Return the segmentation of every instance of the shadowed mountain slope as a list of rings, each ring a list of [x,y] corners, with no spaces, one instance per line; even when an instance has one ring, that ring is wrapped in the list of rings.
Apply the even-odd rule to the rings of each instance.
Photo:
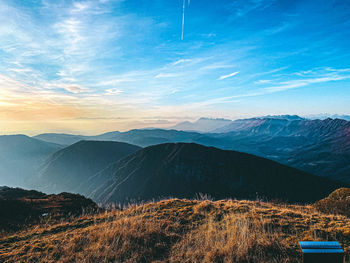
[[[41,190],[48,192],[59,192],[63,191],[84,193],[84,189],[79,188],[79,185],[93,175],[112,163],[133,153],[141,148],[137,146],[125,143],[104,141],[81,141],[72,145],[57,152],[51,156],[44,166],[35,182]]]
[[[338,183],[297,170],[266,159],[243,153],[232,151],[227,151],[195,144],[178,143],[174,144],[169,143],[148,147],[133,154],[108,167],[90,179],[86,183],[92,192],[91,197],[98,202],[106,204],[112,202],[123,203],[133,200],[148,200],[160,197],[167,197],[192,198],[198,193],[208,194],[215,198],[254,198],[260,197],[275,198],[295,202],[310,202],[324,197],[334,189],[339,188],[342,184]]]
[[[62,148],[62,146],[52,143],[42,141],[23,135],[9,135],[5,136],[0,136],[0,185],[18,186],[27,187],[27,180],[37,172],[40,166],[48,157],[51,154]]]

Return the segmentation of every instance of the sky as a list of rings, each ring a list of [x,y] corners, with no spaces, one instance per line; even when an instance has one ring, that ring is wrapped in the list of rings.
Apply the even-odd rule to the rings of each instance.
[[[294,114],[305,116],[327,113],[350,115],[350,0],[216,0],[93,0],[79,1],[57,0],[0,0],[0,134],[22,133],[31,135],[46,132],[61,132],[87,134],[96,134],[108,131],[148,127],[168,127],[178,122],[203,117],[236,119],[267,115]]]

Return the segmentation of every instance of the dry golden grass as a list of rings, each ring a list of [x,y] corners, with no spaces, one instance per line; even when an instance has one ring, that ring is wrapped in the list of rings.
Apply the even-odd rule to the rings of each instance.
[[[315,203],[315,208],[320,211],[326,213],[339,214],[344,215],[348,217],[350,217],[350,188],[339,188],[333,192],[327,197]]]
[[[284,205],[254,201],[241,201],[227,200],[213,202],[208,200],[196,201],[173,199],[131,207],[123,211],[112,211],[95,215],[87,215],[64,222],[53,224],[39,225],[26,230],[9,235],[5,235],[0,238],[0,262],[89,262],[93,263],[104,262],[300,262],[301,255],[297,244],[297,240],[337,240],[343,245],[349,259],[350,249],[350,219],[344,216],[324,214],[318,212],[311,206]]]

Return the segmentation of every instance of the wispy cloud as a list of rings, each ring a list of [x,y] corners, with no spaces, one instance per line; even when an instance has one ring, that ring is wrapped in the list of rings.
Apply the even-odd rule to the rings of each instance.
[[[229,64],[219,63],[218,64],[217,62],[212,64],[206,65],[200,68],[200,70],[211,70],[222,69],[231,68],[235,66]]]
[[[321,83],[325,83],[350,79],[350,74],[347,74],[350,70],[346,69],[333,69],[331,70],[322,68],[320,69],[313,69],[305,71],[304,73],[309,75],[309,78],[285,81],[280,82],[276,81],[279,85],[263,88],[258,89],[244,93],[227,96],[218,97],[213,99],[205,100],[192,104],[197,107],[222,104],[231,103],[237,103],[241,101],[241,99],[252,97],[261,96],[267,95],[284,91],[292,89],[300,88],[315,84]],[[263,80],[262,84],[268,84],[272,82],[272,80]],[[331,71],[331,73],[326,73],[326,71]],[[290,75],[294,75],[292,72]],[[185,106],[189,108],[189,105]],[[317,77],[314,76],[317,75]]]
[[[114,88],[112,89],[106,89],[106,95],[117,95],[123,93],[123,91],[119,89]]]
[[[191,59],[180,59],[172,63],[172,65],[177,65],[182,64],[187,62],[191,62],[193,60]]]
[[[87,2],[74,2],[73,5],[72,11],[73,13],[77,13],[87,10],[89,8],[90,8],[91,3]]]
[[[155,78],[155,79],[166,78],[174,78],[179,77],[183,74],[179,73],[160,73],[156,75]]]
[[[66,90],[72,93],[76,94],[86,92],[90,91],[88,90],[90,89],[80,86],[81,85],[71,84],[61,84],[60,86]]]
[[[296,24],[293,20],[293,22],[286,22],[281,25],[275,26],[268,29],[263,32],[265,34],[269,36],[283,32],[287,30],[291,29],[296,26]]]
[[[241,17],[246,15],[253,11],[258,10],[263,10],[270,6],[271,5],[273,1],[257,0],[237,0],[239,1],[235,1],[232,5],[232,8],[234,12],[234,15]]]
[[[234,76],[238,74],[240,72],[236,71],[238,72],[234,72],[230,74],[221,76],[217,79],[220,80],[221,80],[229,78]]]
[[[119,78],[113,78],[109,80],[102,81],[97,83],[98,86],[113,86],[118,85],[122,83],[131,82],[135,81],[136,80],[129,77],[121,77]]]
[[[271,80],[263,79],[259,80],[254,82],[257,84],[262,84],[271,83]]]
[[[264,90],[270,93],[288,90],[291,89],[302,87],[310,85],[310,84],[323,83],[342,80],[350,78],[350,76],[328,76],[326,77],[315,78],[307,79],[295,80],[283,82],[280,83],[281,85],[265,88]]]

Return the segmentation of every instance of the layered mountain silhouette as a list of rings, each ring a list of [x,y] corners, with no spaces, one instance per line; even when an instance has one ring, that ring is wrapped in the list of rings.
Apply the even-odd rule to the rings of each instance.
[[[157,129],[135,129],[125,132],[114,131],[95,136],[87,136],[77,135],[48,133],[35,136],[35,138],[48,142],[57,143],[68,145],[75,143],[81,140],[110,141],[124,142],[136,145],[142,147],[169,142],[192,142],[196,141],[201,137],[205,135],[195,132],[189,132],[173,130]]]
[[[41,134],[34,136],[34,138],[47,142],[51,142],[65,146],[71,145],[82,140],[85,140],[89,138],[88,136],[79,135],[75,135],[59,133],[43,133],[45,134]]]
[[[85,211],[91,210],[95,210],[99,207],[91,200],[79,195],[67,193],[63,193],[56,195],[49,195],[33,190],[26,190],[18,188],[0,187],[0,230],[15,230],[25,225],[25,224],[36,223],[42,218],[46,216],[53,216],[59,218],[74,215],[78,215]]]
[[[132,201],[149,200],[154,198],[167,197],[192,198],[199,193],[208,194],[215,198],[243,198],[256,199],[257,197],[295,202],[309,202],[321,199],[331,192],[344,184],[331,181],[327,179],[311,175],[293,168],[259,157],[235,151],[227,151],[191,143],[168,143],[145,148],[113,164],[86,181],[85,186],[91,192],[90,197],[96,201],[104,204],[113,203],[124,203]]]
[[[9,135],[5,136],[0,136],[0,185],[19,186],[27,186],[28,179],[36,174],[41,164],[53,153],[62,148],[62,146],[51,142],[45,142],[23,135]]]
[[[62,149],[52,155],[47,161],[40,172],[38,177],[33,181],[33,186],[45,192],[53,192],[55,193],[64,191],[71,192],[85,193],[84,189],[80,189],[80,184],[85,181],[91,176],[98,172],[110,164],[115,162],[137,151],[142,148],[137,146],[125,143],[105,141],[81,141],[72,145]]]
[[[350,122],[342,119],[308,120],[294,115],[282,115],[280,116],[268,116],[264,117],[238,120],[232,122],[225,126],[215,129],[215,133],[203,133],[183,131],[157,129],[137,130],[133,130],[126,132],[112,132],[90,137],[82,137],[91,140],[105,140],[126,142],[143,147],[164,143],[187,142],[192,142],[208,146],[213,146],[221,149],[242,151],[277,161],[284,164],[297,168],[316,175],[332,178],[332,179],[350,183]],[[67,138],[65,135],[50,134],[46,134],[45,139],[50,142],[56,143],[60,143]],[[75,140],[82,139],[79,135]],[[40,135],[36,138],[43,138]]]

